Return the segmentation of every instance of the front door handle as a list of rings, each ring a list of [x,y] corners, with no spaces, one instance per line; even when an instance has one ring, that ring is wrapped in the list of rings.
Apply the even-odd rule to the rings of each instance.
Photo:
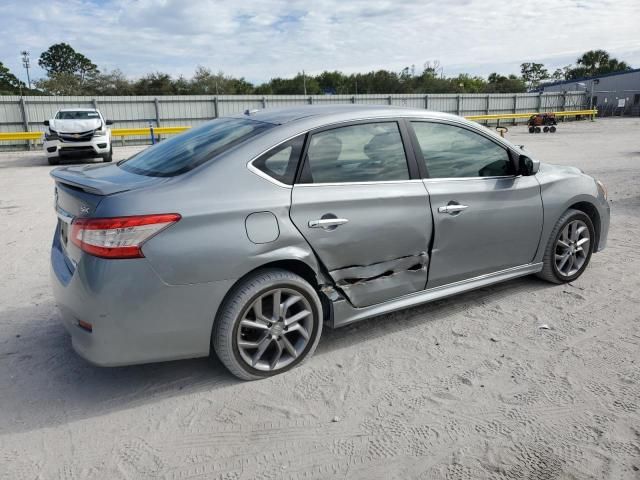
[[[339,226],[348,223],[349,220],[344,218],[321,218],[323,219],[311,220],[308,223],[308,227],[313,228],[334,229]]]
[[[439,207],[438,210],[439,213],[446,213],[452,215],[456,214],[468,208],[468,206],[467,205],[455,204],[450,204],[448,205]]]

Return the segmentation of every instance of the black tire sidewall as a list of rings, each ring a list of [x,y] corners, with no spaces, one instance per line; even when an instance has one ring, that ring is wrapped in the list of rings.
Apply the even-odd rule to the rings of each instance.
[[[227,330],[229,336],[226,340],[226,345],[232,346],[230,352],[234,362],[247,376],[255,379],[266,378],[286,372],[294,368],[305,360],[316,347],[322,330],[322,308],[320,300],[313,288],[302,278],[292,274],[292,278],[288,280],[280,280],[276,282],[266,284],[246,298],[242,298],[242,307],[233,312],[229,311],[233,302],[227,302],[221,309],[222,315],[216,319],[216,324],[222,321],[228,321],[227,315],[233,316],[233,326]],[[310,338],[302,353],[295,360],[285,367],[274,371],[265,371],[256,369],[248,365],[240,354],[236,339],[241,320],[254,301],[266,292],[276,288],[287,288],[295,291],[304,297],[312,308],[313,320],[313,329],[310,333]],[[241,293],[243,287],[262,275],[257,275],[250,278],[231,294],[230,300]],[[214,329],[214,336],[221,334],[219,327]],[[216,351],[216,339],[212,337],[212,343]]]
[[[550,246],[551,251],[549,256],[551,263],[551,269],[555,277],[562,283],[568,283],[573,281],[580,277],[590,263],[590,259],[593,251],[595,240],[595,230],[589,216],[582,212],[576,211],[565,218],[558,228],[556,233]],[[589,245],[589,250],[584,263],[580,269],[573,275],[569,276],[565,276],[559,273],[555,261],[555,251],[558,240],[562,232],[568,223],[577,219],[581,220],[586,224],[589,231],[590,238]]]

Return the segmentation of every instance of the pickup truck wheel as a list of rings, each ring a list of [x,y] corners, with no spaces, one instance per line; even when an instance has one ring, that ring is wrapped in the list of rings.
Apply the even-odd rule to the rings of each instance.
[[[313,354],[320,339],[322,328],[322,306],[317,293],[313,287],[301,277],[288,271],[279,269],[266,269],[251,275],[234,288],[221,307],[214,325],[211,343],[220,361],[237,377],[244,380],[256,380],[284,372],[298,365]]]
[[[594,245],[595,233],[593,225],[589,216],[579,210],[569,209],[561,217],[556,224],[552,232],[544,254],[542,271],[537,274],[540,278],[556,284],[566,283],[576,280],[585,270],[590,260]]]
[[[103,162],[112,162],[113,156],[113,149],[111,145],[109,153],[105,154],[102,155]]]

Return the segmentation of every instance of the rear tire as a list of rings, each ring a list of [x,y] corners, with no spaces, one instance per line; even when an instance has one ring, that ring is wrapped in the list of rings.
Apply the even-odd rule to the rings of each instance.
[[[317,347],[322,331],[322,306],[316,290],[301,277],[288,271],[279,269],[267,269],[258,271],[244,280],[232,290],[221,306],[214,325],[211,342],[213,349],[220,360],[233,375],[244,380],[256,380],[272,376],[290,370],[311,356]]]
[[[531,134],[535,132],[535,127],[531,126],[529,126],[528,131]]]
[[[551,126],[549,129],[549,130],[551,133],[555,133],[556,132],[556,128],[555,126]]]
[[[593,249],[595,237],[595,231],[590,218],[584,212],[570,208],[560,218],[552,231],[544,253],[543,262],[543,269],[536,275],[541,279],[558,284],[567,283],[575,280],[581,276],[589,263]]]

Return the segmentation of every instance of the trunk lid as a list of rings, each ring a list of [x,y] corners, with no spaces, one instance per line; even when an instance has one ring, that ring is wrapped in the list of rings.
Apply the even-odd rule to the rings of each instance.
[[[108,195],[148,186],[162,182],[167,180],[159,177],[152,177],[140,175],[126,171],[118,167],[117,164],[95,164],[93,165],[77,165],[66,167],[58,168],[52,171],[51,175],[57,183],[63,183],[82,190],[88,193],[100,195]]]

